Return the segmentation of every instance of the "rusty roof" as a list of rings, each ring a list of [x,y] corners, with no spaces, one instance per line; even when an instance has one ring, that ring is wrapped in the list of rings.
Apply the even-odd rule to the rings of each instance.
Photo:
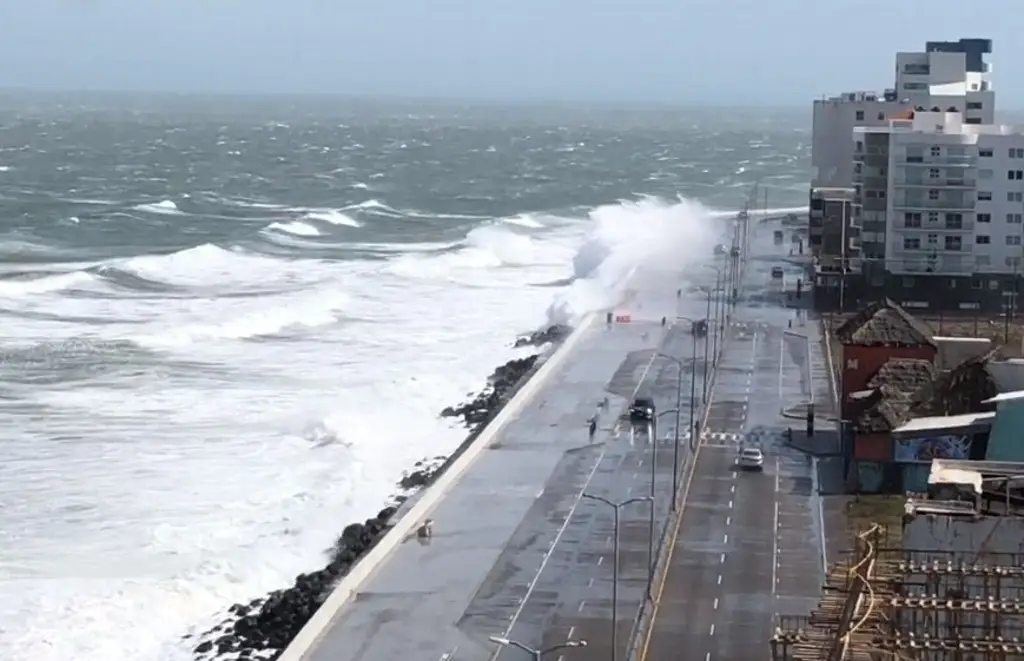
[[[878,388],[885,384],[909,395],[915,393],[932,383],[935,376],[935,369],[933,364],[929,361],[921,359],[903,358],[889,358],[869,381],[867,385],[869,389]]]
[[[911,315],[890,299],[886,298],[863,309],[844,323],[834,333],[843,345],[906,347],[936,347],[931,330],[923,323]]]

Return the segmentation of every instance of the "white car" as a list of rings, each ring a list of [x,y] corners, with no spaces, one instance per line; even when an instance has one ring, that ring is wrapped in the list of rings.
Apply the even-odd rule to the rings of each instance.
[[[764,456],[762,450],[756,447],[745,447],[740,450],[736,463],[738,467],[743,470],[749,470],[762,471],[764,464]]]

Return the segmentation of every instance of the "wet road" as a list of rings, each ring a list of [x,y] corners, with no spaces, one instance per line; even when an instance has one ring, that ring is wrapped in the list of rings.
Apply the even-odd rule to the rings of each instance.
[[[762,288],[765,275],[756,261],[747,276],[746,298],[739,303],[716,380],[706,428],[685,493],[683,511],[663,585],[655,591],[656,617],[638,655],[644,660],[693,659],[736,661],[769,657],[768,643],[776,613],[806,613],[813,607],[820,592],[823,534],[811,460],[783,443],[783,432],[792,422],[781,417],[781,408],[810,399],[812,389],[818,389],[808,368],[815,353],[805,337],[789,330],[794,312],[773,304]],[[764,472],[741,472],[734,463],[741,444],[759,445],[765,453]]]

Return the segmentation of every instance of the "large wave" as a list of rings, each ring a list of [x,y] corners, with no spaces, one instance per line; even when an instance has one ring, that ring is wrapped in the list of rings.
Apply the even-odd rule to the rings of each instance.
[[[688,262],[705,259],[713,248],[716,238],[713,212],[699,203],[691,200],[681,200],[673,203],[655,197],[596,207],[589,215],[590,227],[572,260],[573,281],[566,290],[558,293],[546,312],[549,323],[574,324],[585,314],[614,305],[629,274],[639,266],[657,270],[673,268],[677,270]]]

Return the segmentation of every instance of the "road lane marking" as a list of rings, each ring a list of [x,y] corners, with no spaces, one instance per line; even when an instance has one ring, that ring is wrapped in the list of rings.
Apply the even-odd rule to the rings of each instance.
[[[720,585],[722,584],[722,578],[723,578],[721,574],[719,574],[717,578],[717,584]]]
[[[714,610],[718,610],[719,606],[719,598],[715,598],[713,604],[713,608]]]
[[[728,504],[728,506],[730,509],[733,508],[734,504],[734,501],[732,500],[730,500]]]
[[[575,631],[575,627],[571,626],[568,632],[567,639],[567,640],[571,640]]]
[[[731,525],[731,516],[727,516],[726,520],[726,524],[727,526]]]
[[[728,544],[728,541],[729,537],[727,533],[724,536],[723,542],[724,544]]]
[[[773,550],[772,573],[772,594],[775,595],[778,579],[777,574],[777,570],[779,562],[779,545],[778,541],[779,535],[779,504],[776,500],[774,508]]]
[[[723,564],[725,563],[726,559],[726,553],[722,552],[720,558],[720,563]]]
[[[705,656],[705,661],[710,661],[711,653],[709,652],[707,652]]]
[[[594,579],[592,576],[588,581],[588,588],[592,587],[594,583]]]
[[[603,564],[603,556],[599,556],[596,564],[599,566]]]
[[[581,600],[579,603],[578,608],[578,612],[582,612],[585,606],[585,600]]]
[[[715,625],[713,622],[710,626],[709,632],[709,636],[714,636],[715,632]]]
[[[675,522],[670,540],[669,553],[665,570],[662,574],[658,589],[653,601],[653,608],[642,646],[637,657],[641,661],[646,661],[660,604],[669,573],[672,566],[672,559],[686,509],[686,502],[696,469],[703,443],[698,443],[692,457],[678,510],[676,513]],[[718,367],[714,370],[710,384],[707,403],[705,407],[701,429],[707,429],[707,423],[710,416],[714,401],[714,395],[722,365],[719,359]],[[720,349],[723,353],[730,337],[724,335]],[[710,652],[706,657],[706,661],[710,660]],[[677,495],[672,493],[673,499]],[[722,577],[719,576],[719,585]]]

